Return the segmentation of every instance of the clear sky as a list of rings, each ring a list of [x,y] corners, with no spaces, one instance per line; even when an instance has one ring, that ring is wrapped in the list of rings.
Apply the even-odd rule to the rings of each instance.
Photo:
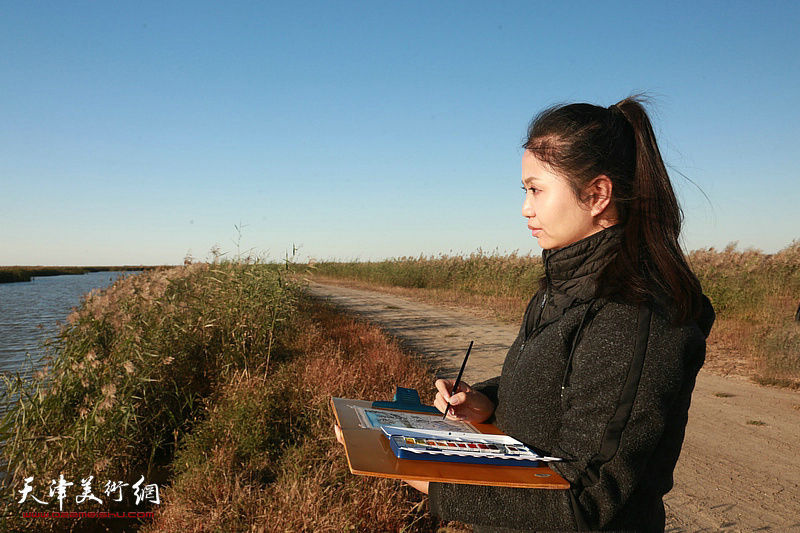
[[[230,256],[247,252],[278,261],[296,245],[299,259],[373,260],[393,257],[483,252],[540,253],[521,216],[520,145],[531,116],[557,102],[586,101],[607,106],[634,92],[648,91],[655,99],[652,117],[686,214],[684,243],[687,250],[737,244],[775,253],[800,237],[800,38],[800,1],[552,2],[405,1],[163,2],[57,2],[7,0],[0,3],[0,265],[178,264],[187,254],[205,261],[214,245]]]

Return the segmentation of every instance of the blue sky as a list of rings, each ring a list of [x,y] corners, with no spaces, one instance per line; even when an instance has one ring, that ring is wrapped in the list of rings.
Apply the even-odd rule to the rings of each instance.
[[[521,216],[520,145],[530,118],[543,108],[557,102],[586,101],[606,106],[640,90],[655,97],[652,117],[686,214],[684,241],[687,250],[731,244],[775,252],[799,238],[800,48],[796,35],[800,20],[799,2],[452,2],[203,2],[46,2],[9,0],[0,6],[0,265],[177,264],[188,254],[203,261],[215,245],[230,255],[247,252],[278,261],[298,246],[298,259],[374,260],[391,257],[483,252],[540,253]]]

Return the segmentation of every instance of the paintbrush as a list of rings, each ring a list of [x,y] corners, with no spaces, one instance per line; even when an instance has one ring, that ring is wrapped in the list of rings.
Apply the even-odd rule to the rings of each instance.
[[[451,390],[450,395],[451,396],[456,393],[458,387],[473,345],[474,341],[470,341],[466,354],[463,361],[459,372]],[[444,412],[443,420],[446,419],[448,411],[450,410],[450,405],[448,400],[448,405]]]

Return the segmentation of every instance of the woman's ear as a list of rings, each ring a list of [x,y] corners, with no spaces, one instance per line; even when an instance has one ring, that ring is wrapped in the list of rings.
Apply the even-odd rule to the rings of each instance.
[[[589,184],[585,191],[585,198],[587,198],[587,204],[590,209],[592,216],[596,216],[604,214],[611,219],[616,219],[616,215],[609,212],[609,206],[614,207],[611,202],[613,185],[610,179],[605,175],[599,175]]]

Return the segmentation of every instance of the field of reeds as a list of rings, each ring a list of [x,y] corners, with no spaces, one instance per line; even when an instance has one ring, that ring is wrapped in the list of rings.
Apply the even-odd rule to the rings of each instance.
[[[226,262],[151,271],[121,279],[105,291],[92,293],[48,348],[48,366],[30,379],[4,375],[3,399],[11,408],[2,422],[2,457],[7,474],[2,491],[2,531],[265,531],[436,531],[436,527],[417,493],[398,482],[349,475],[345,455],[333,436],[330,396],[389,400],[398,384],[430,392],[432,380],[426,369],[378,330],[305,301],[297,285],[276,265]],[[154,519],[24,518],[23,512],[108,512],[153,511]],[[139,488],[151,487],[137,503],[133,485],[143,478]],[[59,501],[59,485],[66,497]]]
[[[734,371],[729,368],[738,361],[742,361],[747,375],[760,384],[800,388],[800,283],[800,240],[795,240],[792,244],[775,254],[767,254],[751,249],[739,251],[732,244],[720,252],[713,249],[694,251],[689,257],[691,266],[700,278],[705,292],[714,305],[718,317],[711,335],[718,351],[711,354],[710,364],[717,364],[722,373]],[[714,357],[720,358],[720,362],[714,361]]]
[[[720,251],[713,249],[698,250],[689,254],[690,264],[700,280],[717,313],[717,319],[709,341],[707,368],[723,374],[743,374],[763,384],[800,387],[800,323],[795,318],[800,300],[800,240],[773,255],[750,249],[740,252],[733,244]],[[355,286],[371,287],[437,303],[471,309],[476,313],[510,323],[517,323],[543,272],[541,257],[476,253],[468,256],[409,257],[377,262],[319,262],[314,265],[315,276],[321,281],[330,280]]]

